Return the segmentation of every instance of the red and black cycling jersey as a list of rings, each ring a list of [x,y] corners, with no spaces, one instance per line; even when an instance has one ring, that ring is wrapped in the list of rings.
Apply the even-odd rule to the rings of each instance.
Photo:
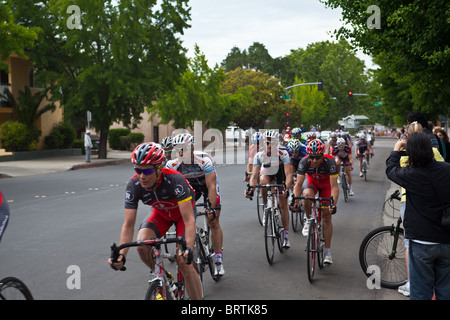
[[[142,187],[136,174],[129,181],[126,188],[125,209],[137,209],[139,200],[141,200],[144,204],[152,206],[155,210],[169,212],[169,216],[171,212],[179,213],[179,204],[193,199],[195,194],[195,193],[189,183],[181,173],[175,170],[163,168],[155,191],[148,190]]]
[[[325,179],[329,179],[330,176],[338,175],[338,169],[335,161],[333,157],[327,154],[324,154],[322,164],[317,168],[312,165],[309,156],[304,157],[299,163],[297,173],[301,175],[306,175],[310,178],[314,178],[318,181],[321,181]]]

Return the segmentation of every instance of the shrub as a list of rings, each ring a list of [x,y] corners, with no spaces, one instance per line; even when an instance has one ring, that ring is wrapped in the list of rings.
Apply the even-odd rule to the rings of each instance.
[[[25,124],[20,123],[16,121],[8,121],[3,123],[1,127],[2,139],[2,146],[8,151],[26,151],[33,150],[36,148],[41,132],[40,130],[34,129],[33,132],[27,128]]]
[[[126,136],[130,133],[130,129],[123,128],[125,129],[110,129],[108,137],[109,145],[110,148],[116,150],[126,150],[126,146],[123,145],[120,139],[120,137]]]
[[[131,146],[132,145],[134,144],[134,148],[135,147],[143,142],[144,142],[144,138],[145,138],[144,134],[140,133],[130,133],[128,136],[128,142]]]
[[[61,122],[54,127],[48,136],[45,137],[45,144],[47,148],[52,149],[64,149],[72,147],[76,137],[76,131],[70,123]]]

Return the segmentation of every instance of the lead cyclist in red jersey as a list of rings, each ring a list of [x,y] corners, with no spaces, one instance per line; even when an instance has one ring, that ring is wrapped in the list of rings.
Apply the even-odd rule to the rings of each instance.
[[[200,279],[192,264],[194,243],[196,232],[195,218],[193,208],[194,191],[181,173],[168,169],[163,169],[162,165],[165,159],[165,153],[161,145],[151,142],[138,145],[131,155],[131,162],[135,164],[134,169],[136,173],[127,183],[125,202],[125,217],[120,237],[120,244],[131,242],[133,238],[139,200],[153,208],[150,214],[141,224],[137,234],[137,241],[145,240],[162,237],[168,230],[172,224],[176,225],[177,236],[183,236],[186,242],[187,250],[183,252],[179,251],[177,258],[179,269],[184,277],[187,293],[192,300],[202,299]],[[154,271],[153,248],[137,247],[141,260]],[[114,269],[119,270],[124,266],[128,249],[121,250],[118,262],[113,263],[110,258],[109,263]]]
[[[300,161],[297,172],[297,182],[294,188],[294,193],[295,197],[299,197],[303,192],[303,196],[308,197],[314,197],[318,191],[321,197],[329,198],[332,194],[334,203],[331,213],[329,203],[322,203],[322,219],[324,226],[324,236],[325,240],[324,261],[328,265],[332,264],[331,249],[331,242],[333,230],[331,215],[336,212],[336,204],[338,200],[339,190],[337,182],[338,170],[335,161],[332,156],[325,154],[325,144],[321,141],[316,139],[309,142],[306,151],[309,154]],[[304,199],[303,204],[308,219],[311,214],[311,201]],[[306,235],[310,224],[307,222],[302,233]],[[303,183],[307,177],[307,186],[302,190]]]

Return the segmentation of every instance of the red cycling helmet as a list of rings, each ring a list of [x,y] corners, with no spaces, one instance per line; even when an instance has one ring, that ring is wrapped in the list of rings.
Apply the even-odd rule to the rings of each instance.
[[[165,152],[161,145],[153,142],[147,142],[141,144],[136,147],[132,153],[131,158],[131,162],[140,165],[140,164],[144,165],[153,164],[160,164],[164,162],[165,158]]]
[[[306,152],[311,155],[323,154],[325,151],[325,145],[321,140],[317,139],[313,140],[311,140],[308,144],[307,149],[306,147]]]

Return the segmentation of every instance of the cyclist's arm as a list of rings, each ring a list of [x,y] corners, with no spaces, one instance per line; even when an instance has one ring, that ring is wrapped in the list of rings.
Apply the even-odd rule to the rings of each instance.
[[[289,163],[285,164],[284,163],[284,167],[286,178],[286,190],[290,190],[294,183],[293,178],[293,174],[292,176],[293,170],[293,168],[291,164]]]
[[[208,197],[211,204],[211,208],[216,208],[217,194],[216,183],[217,185],[216,177],[216,173],[215,171],[211,173],[206,175],[205,176],[205,180],[206,186],[208,190]]]
[[[296,197],[300,197],[301,195],[302,187],[306,177],[305,175],[299,174],[297,172],[297,181],[294,187],[294,196]]]
[[[194,247],[195,235],[196,233],[195,218],[192,205],[192,201],[185,201],[181,203],[179,203],[179,207],[181,215],[185,225],[185,238],[187,247],[191,248],[193,251]]]
[[[330,175],[331,194],[333,197],[334,207],[337,204],[339,195],[339,189],[338,185],[337,180],[338,175]]]
[[[121,244],[134,241],[133,240],[134,232],[135,221],[136,222],[137,209],[125,209],[125,217],[121,232],[120,239],[120,244]],[[124,256],[126,256],[129,248],[124,248],[126,249],[122,249],[120,253],[124,254]]]

